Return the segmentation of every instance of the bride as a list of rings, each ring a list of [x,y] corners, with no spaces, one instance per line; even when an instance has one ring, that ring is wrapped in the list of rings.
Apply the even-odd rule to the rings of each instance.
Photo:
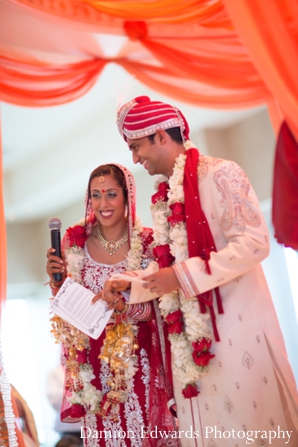
[[[62,343],[65,368],[65,381],[61,420],[67,422],[76,422],[81,420],[84,445],[88,447],[106,446],[110,447],[151,446],[175,446],[177,441],[172,437],[168,438],[161,434],[174,432],[173,419],[168,407],[172,402],[172,386],[166,360],[169,354],[165,350],[165,343],[162,324],[156,303],[152,301],[144,303],[129,305],[123,295],[117,293],[113,299],[108,300],[107,306],[114,311],[105,330],[97,340],[91,339],[54,314],[52,318],[52,331],[56,339]],[[68,229],[62,241],[63,260],[54,255],[54,249],[48,249],[47,272],[49,276],[53,295],[56,294],[68,274],[98,296],[105,282],[111,275],[125,271],[146,268],[152,257],[150,246],[153,239],[151,229],[143,228],[140,220],[135,213],[135,183],[132,174],[123,166],[115,164],[100,165],[91,173],[88,185],[86,203],[86,213],[84,221]],[[54,282],[54,273],[62,273],[63,281]]]

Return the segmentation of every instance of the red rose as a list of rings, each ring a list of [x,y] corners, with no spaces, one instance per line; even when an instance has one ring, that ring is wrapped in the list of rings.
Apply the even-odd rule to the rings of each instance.
[[[192,345],[193,349],[196,353],[204,351],[206,351],[209,349],[210,349],[212,342],[211,340],[204,338],[201,340],[196,342],[192,342]]]
[[[170,252],[170,248],[169,244],[164,244],[166,245],[161,245],[154,248],[153,251],[154,256],[158,262],[159,268],[162,268],[169,267],[172,263],[174,259]]]
[[[169,187],[168,183],[164,182],[163,182],[158,185],[158,190],[151,198],[152,203],[154,204],[159,201],[161,201],[165,202],[168,200],[167,193]]]
[[[176,224],[181,223],[179,222],[184,222],[184,217],[186,216],[182,215],[170,215],[172,216],[168,216],[167,219],[169,223],[172,227]]]
[[[172,215],[167,218],[167,219],[171,226],[173,226],[178,223],[181,222],[185,221],[185,215],[184,208],[184,204],[180,202],[175,202],[174,204],[170,205],[170,209],[172,210]]]
[[[70,408],[70,416],[73,418],[80,418],[84,416],[85,416],[86,413],[84,407],[82,405],[78,404],[72,404]]]
[[[84,247],[84,244],[87,238],[86,232],[85,231],[85,227],[80,225],[76,225],[76,226],[69,228],[66,231],[68,236],[69,244],[70,248],[74,245],[76,245],[82,248]]]
[[[185,211],[185,207],[183,203],[179,202],[176,202],[170,205],[170,209],[172,210],[172,214],[179,215],[183,215],[184,217]]]
[[[182,391],[182,395],[183,393],[184,398],[188,398],[188,399],[196,396],[200,393],[197,389],[195,384],[193,383],[189,383],[191,384],[187,384],[185,388]]]
[[[208,351],[204,352],[201,352],[199,355],[198,353],[194,351],[192,355],[193,357],[194,362],[199,366],[204,367],[208,365],[210,360],[214,357],[216,356]]]
[[[168,326],[168,332],[171,334],[177,333],[178,334],[182,333],[184,329],[183,326],[183,322],[181,321],[177,321]]]
[[[172,324],[180,320],[182,320],[182,313],[180,309],[176,310],[176,311],[169,314],[165,317],[165,319],[168,324]]]

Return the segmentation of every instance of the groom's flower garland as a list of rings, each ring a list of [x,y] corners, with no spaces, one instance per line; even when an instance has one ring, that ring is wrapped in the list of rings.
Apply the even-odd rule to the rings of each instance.
[[[52,331],[57,343],[63,343],[68,348],[69,354],[69,358],[66,364],[66,388],[69,392],[68,401],[72,404],[70,417],[77,418],[85,415],[86,409],[95,414],[99,412],[103,394],[90,382],[95,378],[91,364],[87,363],[86,352],[90,349],[89,338],[84,334],[61,318],[55,315],[51,318],[52,326]],[[69,245],[65,250],[68,274],[77,282],[82,284],[82,279],[81,272],[83,268],[85,260],[85,252],[83,248],[87,237],[84,225],[84,219],[75,226],[67,230]],[[136,270],[140,269],[143,249],[140,235],[143,229],[141,219],[137,217],[132,233],[131,241],[131,247],[127,255],[127,270]],[[136,364],[137,360],[134,351],[129,359],[127,355],[124,356],[128,367],[124,372],[124,379],[126,383],[126,388],[130,389],[133,377],[137,370]],[[133,326],[134,337],[136,335],[137,327]],[[127,351],[127,346],[123,345],[123,349]],[[80,351],[77,355],[77,350]]]
[[[189,398],[195,396],[199,393],[194,383],[200,376],[208,371],[209,360],[214,356],[209,352],[212,338],[211,320],[209,314],[201,314],[197,297],[186,299],[182,296],[177,291],[161,296],[159,306],[162,314],[168,324],[171,349],[174,355],[173,372],[180,382],[185,385],[183,392],[184,397]],[[154,225],[154,253],[157,258],[160,268],[170,266],[174,261],[178,263],[188,259],[188,245],[184,211],[184,193],[183,184],[186,155],[182,153],[176,160],[172,176],[168,179],[164,176],[159,176],[154,187],[158,192],[153,195],[151,208]]]

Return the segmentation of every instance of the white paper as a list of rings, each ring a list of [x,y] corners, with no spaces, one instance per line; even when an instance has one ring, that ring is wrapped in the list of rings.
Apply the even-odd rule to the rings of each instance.
[[[151,274],[159,270],[157,262],[151,262],[145,270],[128,271],[121,273],[112,275],[112,277],[108,280],[123,280],[131,282],[131,289],[129,297],[129,304],[134,304],[149,301],[158,298],[160,295],[150,292],[150,290],[142,287],[146,282],[142,278]]]
[[[70,277],[68,277],[63,284],[51,303],[50,307],[53,312],[90,337],[94,339],[98,339],[108,322],[114,310],[108,310],[106,303],[100,299],[95,304],[91,304],[93,297],[96,295],[75,281]]]

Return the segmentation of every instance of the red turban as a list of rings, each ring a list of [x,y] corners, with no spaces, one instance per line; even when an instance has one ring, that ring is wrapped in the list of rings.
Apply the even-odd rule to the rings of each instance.
[[[185,141],[189,139],[189,129],[188,124],[184,116],[177,108],[159,101],[151,101],[149,97],[145,96],[140,96],[122,106],[118,112],[117,117],[117,125],[120,133],[126,141],[128,139],[139,139],[156,133],[157,130],[162,129],[166,129],[180,127],[182,139]]]

